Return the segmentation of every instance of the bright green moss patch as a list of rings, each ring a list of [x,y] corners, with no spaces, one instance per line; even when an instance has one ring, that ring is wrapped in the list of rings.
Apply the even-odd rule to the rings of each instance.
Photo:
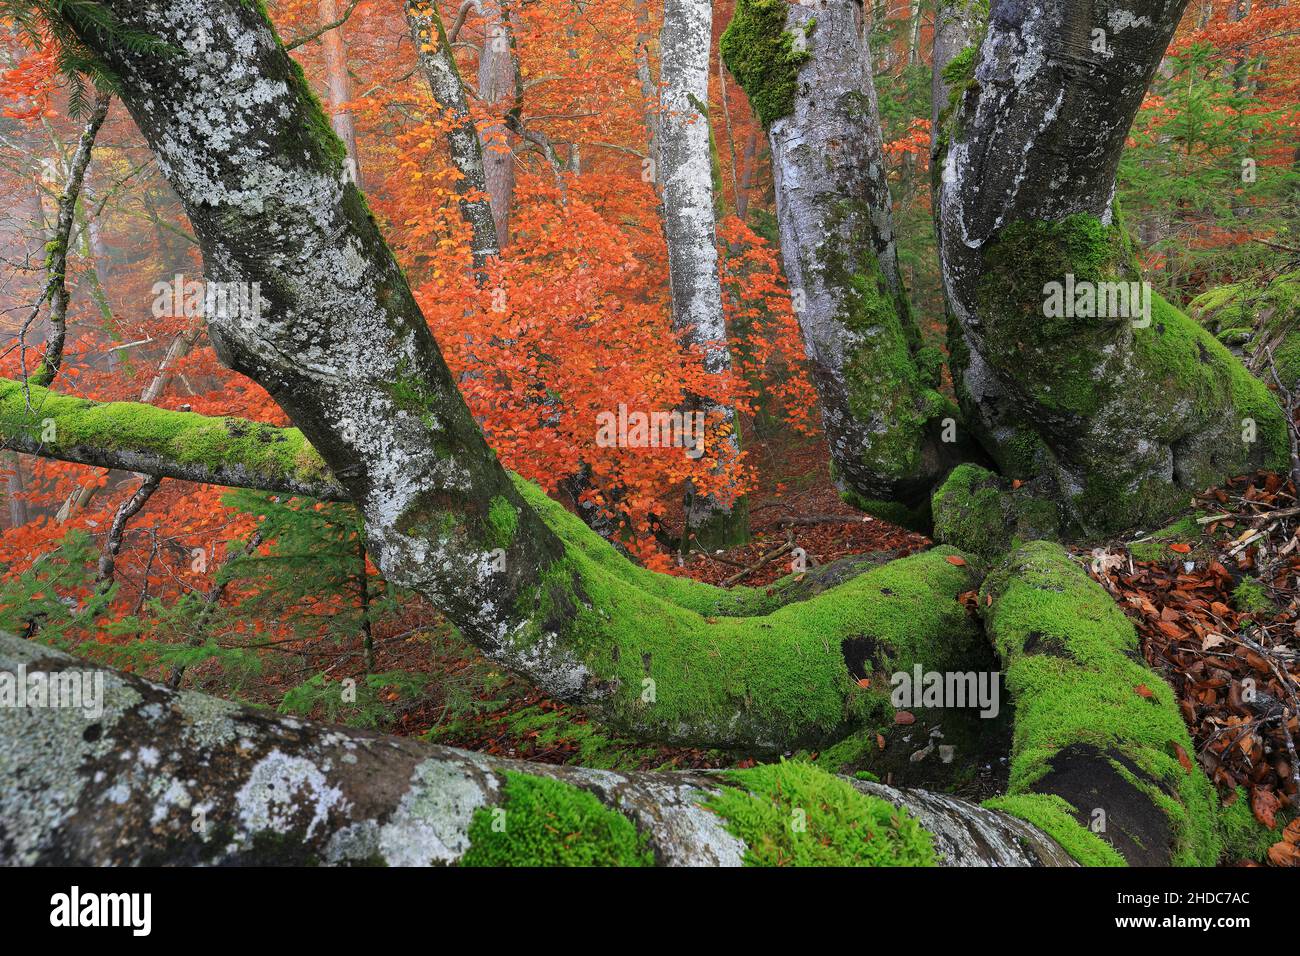
[[[191,464],[235,470],[241,468],[254,475],[314,482],[328,479],[329,473],[325,463],[297,429],[275,427],[231,417],[217,418],[193,413],[165,410],[141,403],[119,402],[100,403],[61,395],[36,386],[29,387],[31,410],[26,407],[21,382],[0,379],[0,435],[22,434],[39,439],[52,454],[80,447],[150,454],[185,465]]]
[[[575,581],[574,616],[563,639],[597,679],[615,690],[602,704],[601,719],[649,739],[714,746],[723,740],[743,741],[760,750],[822,742],[868,718],[892,713],[885,691],[860,687],[857,681],[881,669],[906,671],[919,662],[928,670],[956,669],[983,645],[979,631],[956,596],[974,586],[972,566],[947,561],[958,552],[943,547],[874,568],[804,600],[752,617],[720,616],[716,609],[727,592],[636,568],[562,508],[545,505],[543,493],[524,484],[520,490],[565,541],[567,557],[555,577]],[[546,640],[548,617],[539,592],[536,631],[520,640]]]
[[[1194,547],[1202,537],[1204,528],[1196,522],[1196,515],[1182,517],[1171,524],[1149,536],[1130,543],[1128,547],[1130,553],[1135,560],[1149,562],[1158,562],[1181,556],[1170,550],[1170,544],[1187,544]]]
[[[808,51],[795,49],[794,35],[785,29],[789,4],[783,0],[738,0],[732,20],[722,35],[720,43],[721,57],[741,85],[764,127],[793,112],[799,68],[812,57]]]
[[[1277,610],[1266,589],[1256,578],[1244,577],[1233,591],[1232,595],[1235,608],[1240,612],[1254,615],[1275,614]]]
[[[726,777],[736,784],[709,798],[703,805],[723,818],[727,829],[746,843],[745,863],[754,866],[932,866],[936,862],[932,836],[906,812],[881,799],[862,793],[848,782],[804,762],[782,762],[726,773]]]
[[[501,807],[476,809],[469,828],[470,847],[459,863],[463,866],[481,867],[606,866],[635,867],[655,865],[647,840],[627,817],[605,806],[596,796],[566,783],[549,778],[507,771]]]
[[[1224,842],[1223,864],[1233,864],[1244,860],[1263,861],[1269,847],[1280,840],[1282,829],[1289,817],[1279,814],[1277,829],[1270,829],[1260,824],[1252,812],[1248,792],[1239,786],[1235,791],[1235,797],[1229,805],[1221,804],[1218,809],[1218,819]]]
[[[1017,550],[984,583],[980,603],[988,631],[1006,666],[1006,685],[1017,707],[1008,795],[1052,792],[1078,807],[1078,822],[1086,825],[1095,809],[1106,810],[1110,828],[1100,836],[1131,857],[1145,854],[1177,864],[1214,865],[1222,848],[1216,824],[1217,797],[1203,772],[1182,768],[1174,745],[1195,752],[1170,687],[1153,671],[1139,663],[1137,638],[1132,625],[1112,599],[1059,545],[1036,541]],[[1079,778],[1098,780],[1103,775],[1107,781],[1102,797],[1075,798],[1071,788]],[[1151,690],[1148,697],[1136,691],[1140,684]],[[1155,838],[1169,841],[1167,846],[1152,846]],[[1082,765],[1092,768],[1081,774],[1070,771]],[[1100,807],[1084,800],[1103,799]]]
[[[1005,795],[989,799],[982,804],[991,809],[1003,811],[1034,825],[1056,841],[1075,861],[1084,866],[1127,866],[1126,861],[1115,849],[1090,830],[1080,824],[1076,818],[1079,811],[1057,795],[1027,793],[1013,796]]]
[[[488,514],[488,523],[491,530],[490,537],[493,543],[498,547],[503,548],[508,547],[514,539],[518,526],[518,515],[513,505],[504,496],[496,496],[490,502]]]

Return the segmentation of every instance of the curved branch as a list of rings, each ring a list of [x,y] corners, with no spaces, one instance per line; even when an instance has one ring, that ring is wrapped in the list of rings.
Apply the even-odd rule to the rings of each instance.
[[[54,379],[62,363],[69,295],[66,283],[67,258],[71,232],[85,174],[91,159],[96,138],[110,107],[111,95],[98,91],[90,117],[87,121],[70,164],[67,180],[59,198],[55,234],[48,244],[46,258],[47,283],[42,299],[48,298],[51,304],[45,349],[41,364],[29,377],[31,384],[47,387]]]
[[[284,42],[285,51],[291,51],[307,43],[320,38],[325,34],[342,26],[348,21],[361,0],[351,0],[350,5],[338,18],[322,26],[318,29],[304,36],[290,40]]]
[[[350,498],[297,428],[282,428],[231,417],[217,418],[189,412],[172,411],[134,402],[99,402],[65,396],[11,379],[0,379],[0,442],[8,449],[36,456],[87,465],[122,469],[160,477],[342,501]]]

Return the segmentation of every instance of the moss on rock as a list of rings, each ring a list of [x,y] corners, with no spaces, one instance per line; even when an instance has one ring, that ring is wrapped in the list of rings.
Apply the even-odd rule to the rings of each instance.
[[[1057,532],[1056,506],[1050,501],[1040,498],[1028,486],[1019,488],[978,465],[964,464],[957,467],[935,493],[932,500],[935,539],[965,551],[989,558],[999,557],[1022,541],[1055,537]]]

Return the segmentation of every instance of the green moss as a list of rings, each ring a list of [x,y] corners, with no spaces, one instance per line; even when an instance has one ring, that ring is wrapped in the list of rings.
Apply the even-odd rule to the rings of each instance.
[[[1266,285],[1248,281],[1219,286],[1194,299],[1188,311],[1225,345],[1241,347],[1251,364],[1265,380],[1271,382],[1266,356],[1261,349],[1271,346],[1279,377],[1285,387],[1293,389],[1300,385],[1300,271],[1276,276]]]
[[[520,491],[567,544],[567,556],[558,576],[576,581],[575,616],[564,638],[591,670],[593,677],[616,690],[603,704],[602,719],[651,739],[711,743],[722,738],[748,740],[764,750],[795,743],[817,744],[869,717],[892,713],[885,691],[860,688],[846,658],[846,644],[862,676],[879,668],[902,670],[921,662],[928,671],[956,668],[982,645],[981,637],[956,596],[973,586],[973,568],[948,562],[956,550],[940,548],[877,567],[812,597],[753,617],[716,616],[727,592],[638,569],[536,488],[523,483]],[[545,609],[539,609],[537,639],[544,638]]]
[[[986,800],[983,805],[991,809],[1003,811],[1034,825],[1056,841],[1075,861],[1084,866],[1122,867],[1128,865],[1122,856],[1109,844],[1096,834],[1078,822],[1079,811],[1057,795],[1025,793],[1013,796],[1004,795]]]
[[[1095,748],[1166,816],[1172,841],[1173,863],[1211,865],[1218,860],[1221,844],[1215,820],[1216,799],[1208,778],[1194,769],[1189,772],[1178,761],[1175,743],[1187,753],[1195,752],[1171,689],[1156,673],[1139,663],[1137,638],[1132,625],[1108,594],[1058,546],[1044,541],[1023,545],[985,581],[979,603],[991,638],[1006,665],[1006,685],[1017,707],[1008,795],[1017,796],[1036,792],[1038,783],[1052,771],[1052,760],[1066,747]],[[1140,684],[1152,690],[1149,697],[1135,691]]]
[[[1196,514],[1180,518],[1171,524],[1149,536],[1129,544],[1128,549],[1135,561],[1156,562],[1167,560],[1173,557],[1184,557],[1170,550],[1170,544],[1189,544],[1194,548],[1203,536],[1204,528],[1196,521]]]
[[[491,500],[488,513],[489,535],[491,541],[497,548],[507,548],[513,541],[518,528],[518,515],[513,505],[504,496],[496,496]]]
[[[1276,614],[1277,609],[1266,588],[1256,579],[1249,577],[1244,577],[1233,591],[1233,604],[1238,611],[1246,614],[1257,615],[1269,615]]]
[[[21,383],[0,379],[0,434],[11,435],[23,434],[43,440],[44,447],[54,454],[82,447],[156,455],[180,463],[246,469],[251,475],[319,482],[330,477],[325,463],[296,428],[279,428],[232,417],[216,418],[193,413],[166,410],[140,403],[118,402],[101,403],[68,397],[34,386],[29,387],[31,410],[27,408]],[[52,437],[46,424],[52,423]]]
[[[646,839],[628,817],[603,805],[594,795],[562,781],[509,771],[502,789],[504,815],[494,813],[494,808],[481,807],[475,811],[468,832],[471,846],[459,862],[461,866],[478,867],[606,866],[635,867],[654,865],[654,857]]]
[[[955,468],[933,496],[934,536],[936,540],[987,558],[999,557],[1022,541],[1055,537],[1058,529],[1057,509],[1052,501],[1036,496],[1033,488],[1025,486],[1018,488],[976,464],[964,464]]]
[[[788,4],[783,0],[738,0],[732,20],[722,35],[720,45],[721,57],[743,88],[762,124],[766,126],[793,112],[799,68],[811,58],[810,52],[795,49],[793,35],[785,29]]]
[[[1270,829],[1260,824],[1251,810],[1248,791],[1238,786],[1231,804],[1221,804],[1218,808],[1218,819],[1223,838],[1224,849],[1222,863],[1232,864],[1242,861],[1263,861],[1269,848],[1281,838],[1281,829],[1285,824],[1287,817],[1279,814],[1279,829]]]
[[[955,469],[933,496],[934,536],[938,540],[984,556],[998,556],[1010,548],[1011,534],[1003,510],[1004,496],[996,476],[977,465],[963,464]]]
[[[1185,506],[1189,489],[1204,487],[1229,475],[1286,464],[1286,426],[1275,398],[1215,338],[1159,296],[1152,294],[1150,324],[1082,316],[1044,316],[1045,285],[1074,276],[1076,284],[1130,282],[1138,278],[1131,245],[1120,225],[1105,226],[1093,216],[1079,213],[1058,222],[1018,221],[1007,226],[987,247],[976,299],[984,330],[982,352],[995,371],[1015,377],[1019,402],[1042,443],[1025,434],[987,436],[994,456],[1014,478],[1053,472],[1052,448],[1069,461],[1072,481],[1082,472],[1082,490],[1072,493],[1065,512],[1081,522],[1077,531],[1098,535],[1161,520]],[[1134,448],[1147,445],[1177,448],[1176,483],[1146,456],[1134,463]]]
[[[848,782],[804,762],[782,762],[726,773],[726,777],[737,785],[709,798],[703,805],[723,818],[727,829],[746,843],[745,863],[754,866],[933,866],[936,861],[932,837],[905,811],[856,789]]]

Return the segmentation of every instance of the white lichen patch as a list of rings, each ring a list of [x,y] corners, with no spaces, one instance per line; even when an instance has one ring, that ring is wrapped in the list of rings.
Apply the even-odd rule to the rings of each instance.
[[[305,816],[305,837],[311,837],[317,826],[325,823],[331,810],[346,810],[346,803],[341,790],[329,784],[324,773],[310,760],[285,754],[277,749],[260,759],[235,797],[237,814],[246,836],[264,832],[285,834],[303,825]]]

